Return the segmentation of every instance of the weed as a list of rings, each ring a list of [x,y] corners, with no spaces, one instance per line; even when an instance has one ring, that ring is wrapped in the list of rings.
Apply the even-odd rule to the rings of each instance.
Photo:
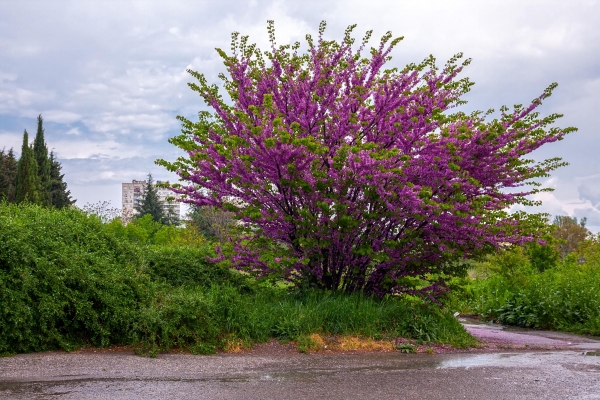
[[[416,353],[416,347],[413,345],[409,343],[404,343],[396,346],[396,349],[403,353]]]
[[[317,339],[317,335],[301,335],[296,338],[297,347],[298,351],[302,353],[308,353],[306,352],[321,350],[322,346],[319,339]]]

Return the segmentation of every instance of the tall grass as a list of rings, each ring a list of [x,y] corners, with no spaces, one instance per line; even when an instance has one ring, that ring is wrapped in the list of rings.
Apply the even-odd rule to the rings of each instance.
[[[215,319],[219,321],[224,332],[230,332],[251,340],[264,341],[271,337],[282,339],[295,339],[300,336],[315,333],[342,335],[358,335],[380,338],[386,336],[394,337],[401,336],[420,340],[450,343],[459,346],[466,346],[474,343],[461,326],[449,313],[443,312],[436,306],[427,306],[417,299],[396,298],[376,299],[359,295],[350,295],[318,291],[287,293],[280,290],[262,290],[251,296],[238,296],[235,292],[220,289],[208,292],[209,301],[215,306]]]

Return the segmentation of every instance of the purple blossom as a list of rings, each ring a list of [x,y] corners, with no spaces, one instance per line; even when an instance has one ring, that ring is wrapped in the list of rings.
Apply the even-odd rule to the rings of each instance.
[[[398,41],[386,33],[377,48],[365,51],[370,32],[357,49],[349,27],[342,43],[323,39],[324,23],[316,43],[308,36],[308,53],[299,55],[299,44],[276,47],[273,27],[269,24],[272,47],[266,55],[234,34],[231,56],[219,50],[229,73],[223,84],[232,101],[224,102],[216,85],[209,85],[203,75],[189,71],[199,82],[190,85],[214,112],[201,112],[197,123],[181,117],[183,132],[170,141],[188,153],[173,163],[158,161],[178,174],[186,184],[174,186],[173,191],[185,195],[185,202],[231,210],[247,229],[247,236],[236,243],[229,259],[234,267],[263,277],[274,274],[297,284],[350,292],[362,291],[379,295],[390,293],[422,293],[434,297],[444,291],[443,279],[460,271],[463,260],[494,250],[502,244],[533,240],[544,216],[506,211],[511,205],[532,203],[526,197],[540,190],[537,186],[525,186],[533,179],[542,177],[563,164],[558,158],[535,163],[522,157],[546,143],[559,140],[575,128],[560,129],[551,126],[560,114],[541,118],[535,110],[557,85],[553,84],[527,107],[501,108],[499,117],[489,121],[483,113],[464,114],[453,110],[473,84],[466,78],[457,78],[469,61],[458,64],[461,54],[451,59],[442,70],[437,68],[433,57],[402,69],[383,69]]]

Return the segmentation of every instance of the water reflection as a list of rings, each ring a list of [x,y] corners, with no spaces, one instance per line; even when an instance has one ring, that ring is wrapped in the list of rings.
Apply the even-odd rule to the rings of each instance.
[[[449,358],[441,361],[438,366],[437,369],[456,368],[466,368],[466,369],[475,367],[496,366],[500,366],[500,364],[505,364],[506,359],[518,356],[518,354],[479,354],[477,355],[472,355]]]

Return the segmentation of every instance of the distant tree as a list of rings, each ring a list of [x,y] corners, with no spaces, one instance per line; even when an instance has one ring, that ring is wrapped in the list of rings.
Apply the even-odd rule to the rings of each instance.
[[[136,218],[141,218],[147,215],[151,215],[154,222],[164,223],[166,218],[162,205],[159,199],[158,192],[156,188],[151,174],[149,173],[144,190],[144,194],[139,203],[134,207],[137,212]]]
[[[94,215],[100,219],[104,223],[108,223],[120,217],[121,215],[121,209],[112,206],[110,201],[100,201],[96,203],[87,203],[83,206],[83,210],[86,214],[90,215]]]
[[[17,165],[17,174],[15,192],[15,202],[19,203],[23,202],[40,203],[40,182],[38,174],[38,168],[33,150],[28,143],[28,134],[25,129],[23,137],[22,149],[21,156]]]
[[[578,222],[576,217],[562,216],[556,216],[552,224],[557,227],[556,228],[553,233],[554,238],[558,239],[558,243],[557,246],[560,254],[563,258],[577,249],[582,242],[591,235],[590,231],[585,227],[587,220],[585,217]]]
[[[10,202],[14,202],[15,190],[15,185],[17,173],[17,161],[14,154],[12,147],[7,154],[4,149],[0,150],[0,199],[5,199]]]
[[[51,191],[52,184],[51,175],[51,159],[49,158],[48,149],[44,137],[43,120],[40,113],[37,120],[37,131],[33,146],[34,157],[38,167],[37,173],[40,183],[40,203],[45,206],[49,206],[52,205]]]
[[[49,190],[50,196],[50,203],[52,206],[60,209],[68,206],[74,204],[76,200],[71,198],[71,192],[67,188],[67,183],[63,181],[64,176],[61,172],[62,165],[56,159],[52,151],[49,158],[50,170],[50,186]]]
[[[230,236],[231,230],[235,226],[235,221],[233,217],[233,213],[221,210],[215,207],[209,206],[200,206],[193,204],[188,215],[189,221],[188,223],[195,227],[205,238],[218,241],[223,242]]]

